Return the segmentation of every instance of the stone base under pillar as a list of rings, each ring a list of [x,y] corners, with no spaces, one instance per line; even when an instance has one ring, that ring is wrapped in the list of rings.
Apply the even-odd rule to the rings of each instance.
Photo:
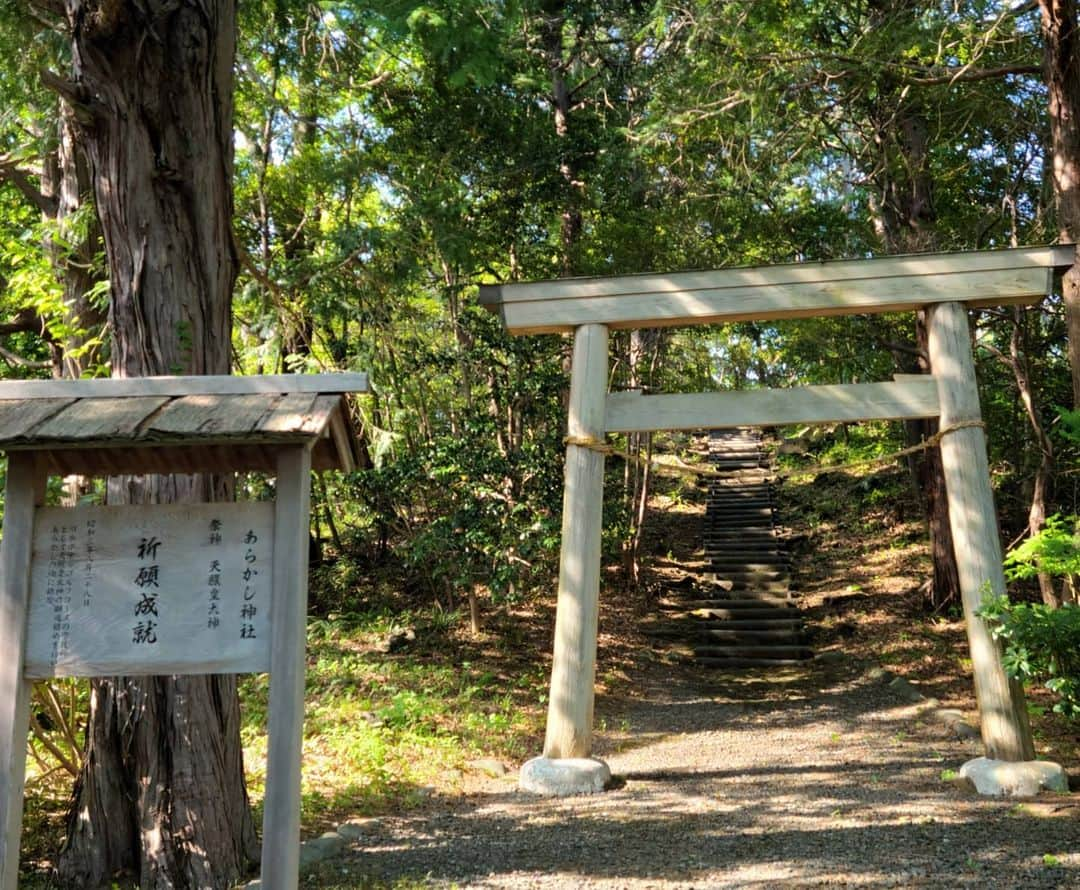
[[[518,785],[522,790],[545,796],[568,796],[582,794],[594,794],[603,791],[611,778],[610,769],[602,760],[590,758],[575,758],[557,759],[538,757],[526,762],[521,768]]]
[[[1067,793],[1069,788],[1067,775],[1060,765],[1047,761],[1009,762],[980,757],[964,763],[960,770],[960,777],[969,780],[979,794],[1000,797],[1033,797],[1043,791]]]

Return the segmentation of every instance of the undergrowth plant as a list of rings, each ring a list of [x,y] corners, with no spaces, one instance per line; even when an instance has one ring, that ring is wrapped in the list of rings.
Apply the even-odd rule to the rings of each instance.
[[[1054,711],[1073,719],[1080,717],[1080,608],[1076,579],[1080,572],[1080,516],[1055,514],[1048,519],[1041,531],[1011,550],[1005,558],[1005,575],[1009,581],[1027,579],[1043,574],[1062,579],[1067,600],[1060,608],[1040,603],[1013,602],[1005,595],[986,600],[979,613],[988,623],[994,636],[1005,644],[1003,662],[1008,675],[1025,682],[1040,682],[1059,698]],[[1080,411],[1062,411],[1058,430],[1067,447],[1080,444]]]
[[[1013,603],[1004,595],[984,602],[979,614],[988,622],[995,637],[1004,643],[1003,664],[1008,675],[1024,682],[1040,682],[1059,699],[1052,710],[1072,719],[1080,718],[1080,606],[1071,603],[1055,608],[1039,603]]]

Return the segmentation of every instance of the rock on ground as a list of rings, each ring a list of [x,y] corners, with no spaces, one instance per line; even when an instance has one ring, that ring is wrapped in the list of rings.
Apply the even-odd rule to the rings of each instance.
[[[981,757],[966,762],[961,768],[959,776],[970,781],[979,794],[995,797],[1033,797],[1044,791],[1067,793],[1069,789],[1068,776],[1059,764],[1045,761],[1010,762]]]

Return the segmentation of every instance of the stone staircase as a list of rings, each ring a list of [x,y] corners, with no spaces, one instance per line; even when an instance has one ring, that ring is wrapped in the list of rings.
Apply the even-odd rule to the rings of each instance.
[[[768,455],[756,430],[735,429],[710,432],[708,442],[710,463],[724,475],[710,479],[702,536],[706,564],[704,572],[671,590],[658,602],[660,616],[647,623],[646,632],[673,652],[701,665],[715,667],[749,667],[799,663],[811,657],[800,612],[791,590],[789,557],[784,540],[778,533],[777,513]]]

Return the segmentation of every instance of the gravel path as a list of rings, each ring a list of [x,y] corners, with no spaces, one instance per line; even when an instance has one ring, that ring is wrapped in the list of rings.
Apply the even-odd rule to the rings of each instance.
[[[978,799],[941,775],[980,753],[979,745],[934,718],[928,703],[912,704],[862,665],[818,663],[807,669],[714,676],[656,664],[635,684],[640,694],[632,699],[599,699],[597,753],[609,763],[619,787],[598,796],[543,800],[516,791],[515,776],[480,781],[466,798],[436,798],[425,815],[371,820],[345,858],[334,864],[344,887],[364,874],[390,881],[405,878],[435,887],[514,888],[574,888],[969,887],[1018,888],[1080,887],[1080,807],[1067,796],[1022,803]]]

